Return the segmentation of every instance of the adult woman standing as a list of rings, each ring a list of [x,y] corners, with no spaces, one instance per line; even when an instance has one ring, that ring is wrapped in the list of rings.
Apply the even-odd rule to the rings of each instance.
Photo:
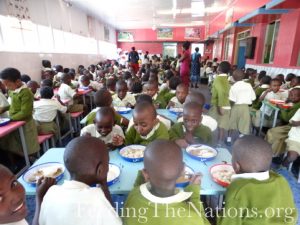
[[[192,55],[192,66],[191,71],[192,69],[191,76],[191,85],[192,89],[193,87],[198,88],[198,84],[200,76],[200,70],[201,58],[201,54],[197,52],[199,52],[199,48],[197,47],[196,46],[195,51]]]
[[[180,76],[182,80],[183,83],[187,86],[189,86],[190,78],[190,72],[191,56],[189,50],[190,46],[190,42],[184,42],[183,45],[183,52],[181,57],[179,60],[180,64],[181,62],[180,69]]]

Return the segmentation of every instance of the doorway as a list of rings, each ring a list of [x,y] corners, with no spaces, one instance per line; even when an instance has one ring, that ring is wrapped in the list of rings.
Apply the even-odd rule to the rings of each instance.
[[[177,55],[177,43],[163,43],[163,57],[165,58],[166,56],[175,58]]]
[[[238,43],[238,54],[237,65],[239,69],[241,69],[245,67],[246,61],[245,52],[246,54],[246,41],[244,40],[239,40]]]

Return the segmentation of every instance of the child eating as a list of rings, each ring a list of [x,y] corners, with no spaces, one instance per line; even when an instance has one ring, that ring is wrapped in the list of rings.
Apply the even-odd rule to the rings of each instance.
[[[41,208],[39,222],[40,225],[47,225],[62,224],[66,225],[83,224],[91,224],[100,225],[104,224],[117,225],[121,225],[121,222],[110,203],[110,195],[107,184],[107,176],[109,168],[108,164],[109,160],[108,151],[104,142],[94,137],[79,137],[72,140],[66,147],[64,155],[64,163],[66,168],[70,174],[71,180],[65,180],[63,184],[52,186],[48,191],[44,198]],[[96,184],[100,185],[102,187],[90,187]]]
[[[202,114],[202,106],[195,102],[189,102],[184,105],[183,112],[183,122],[175,123],[171,128],[169,132],[170,140],[174,140],[177,145],[182,148],[186,148],[191,144],[201,143],[202,144],[212,144],[212,134],[211,130],[207,127],[201,124]]]
[[[166,108],[167,104],[164,99],[164,96],[160,93],[158,93],[158,82],[154,81],[149,81],[145,84],[144,85],[144,93],[151,96],[153,100],[154,104],[156,108]]]
[[[119,80],[116,85],[116,94],[112,96],[113,98],[113,105],[116,107],[127,107],[131,108],[135,105],[136,101],[134,96],[132,94],[128,93],[128,88],[127,83],[123,80]]]
[[[188,94],[188,88],[187,86],[183,84],[179,84],[176,89],[176,96],[173,97],[168,104],[167,108],[183,108],[183,105]]]
[[[284,177],[271,171],[270,170],[272,159],[272,151],[270,145],[261,138],[253,136],[244,136],[236,141],[233,146],[232,164],[236,175],[232,175],[231,179],[231,183],[227,189],[226,193],[224,214],[218,218],[218,225],[245,224],[297,224],[297,210],[294,203],[293,195],[288,183]],[[238,212],[238,215],[234,216],[230,216],[230,211]]]
[[[137,179],[135,188],[130,193],[124,207],[128,212],[130,213],[123,218],[125,224],[129,225],[144,224],[170,224],[174,225],[185,224],[199,224],[197,225],[209,224],[208,220],[205,217],[202,202],[200,202],[200,176],[193,176],[190,181],[190,184],[183,190],[176,189],[176,181],[183,173],[184,167],[182,151],[174,142],[165,140],[155,140],[146,147],[144,158],[144,168],[142,172],[144,179],[140,176]],[[147,209],[143,217],[131,215],[129,209],[134,209],[133,212],[146,207]],[[171,211],[176,212],[180,210],[181,213],[171,213]]]
[[[157,114],[154,105],[148,102],[139,102],[135,107],[133,111],[133,117],[134,125],[126,132],[125,137],[125,145],[135,144],[146,145],[153,141],[157,139],[169,139],[168,131],[165,125],[157,119]]]
[[[101,107],[96,113],[94,124],[91,124],[85,127],[81,130],[81,136],[90,136],[98,138],[104,142],[107,146],[109,149],[113,150],[118,147],[122,145],[124,142],[124,134],[122,128],[119,126],[114,124],[114,110],[110,107]]]

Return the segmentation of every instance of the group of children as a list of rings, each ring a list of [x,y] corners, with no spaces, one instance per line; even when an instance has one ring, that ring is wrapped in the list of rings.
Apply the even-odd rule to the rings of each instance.
[[[238,130],[242,135],[233,145],[232,164],[236,174],[227,190],[224,209],[218,217],[217,224],[297,224],[297,211],[290,188],[284,178],[270,170],[273,153],[269,144],[261,138],[250,135],[252,105],[257,104],[256,109],[260,110],[261,100],[276,97],[279,77],[271,81],[266,75],[259,77],[259,84],[256,83],[254,70],[244,71],[236,69],[233,72],[230,64],[225,61],[219,64],[217,70],[218,74],[212,84],[212,93],[211,108],[206,116],[204,106],[205,100],[203,95],[197,92],[189,92],[188,87],[181,83],[179,76],[171,69],[143,66],[136,75],[132,70],[122,71],[114,62],[92,66],[87,70],[80,66],[78,75],[71,69],[56,66],[56,74],[47,68],[42,71],[43,79],[39,88],[32,82],[22,83],[20,71],[12,68],[7,68],[1,72],[0,76],[3,83],[9,91],[9,104],[0,104],[1,113],[5,113],[9,108],[9,117],[13,120],[26,120],[25,130],[27,143],[30,155],[38,151],[37,134],[51,132],[55,134],[58,128],[54,121],[58,110],[62,113],[84,111],[86,125],[81,130],[80,137],[73,139],[66,147],[64,155],[64,164],[70,175],[71,179],[62,185],[55,185],[52,179],[39,180],[36,210],[34,224],[46,225],[61,224],[134,224],[210,224],[203,204],[200,200],[200,177],[196,174],[190,180],[190,184],[183,190],[176,189],[176,181],[184,172],[183,154],[181,149],[196,143],[213,145],[213,131],[219,126],[218,141],[224,141],[225,131]],[[128,195],[121,218],[113,208],[110,193],[106,182],[108,173],[109,151],[131,144],[146,145],[144,157],[144,169],[138,172],[134,188]],[[11,189],[11,203],[4,204],[0,214],[0,224],[27,224],[24,220],[26,214],[23,188],[6,168],[1,165],[0,174],[4,178],[0,185],[0,202],[7,201],[3,193],[7,193],[6,188]],[[287,92],[287,98],[294,104],[291,109],[283,110],[280,115],[283,121],[291,124],[288,145],[289,154],[286,156],[294,159],[299,145],[299,125],[300,91],[293,77],[291,83],[284,86],[294,88]],[[96,108],[89,112],[88,107],[81,102],[77,88],[91,89]],[[182,114],[175,123],[157,113],[157,109],[182,108]],[[13,133],[6,138],[0,141],[0,149],[12,151],[20,148],[10,146],[20,142],[18,135]],[[119,107],[132,108],[132,119],[128,120],[117,112]],[[273,217],[264,212],[269,208],[275,210],[279,209]],[[241,214],[234,216],[230,215],[232,208]],[[173,216],[168,215],[172,210]]]

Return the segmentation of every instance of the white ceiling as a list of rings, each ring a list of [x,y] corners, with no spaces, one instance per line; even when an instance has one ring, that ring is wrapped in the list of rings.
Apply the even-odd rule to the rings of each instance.
[[[129,29],[144,28],[161,27],[196,26],[203,25],[214,15],[226,9],[226,5],[233,0],[63,0],[66,2],[71,2],[72,7],[76,7],[87,12],[88,14],[92,15],[117,29]]]

